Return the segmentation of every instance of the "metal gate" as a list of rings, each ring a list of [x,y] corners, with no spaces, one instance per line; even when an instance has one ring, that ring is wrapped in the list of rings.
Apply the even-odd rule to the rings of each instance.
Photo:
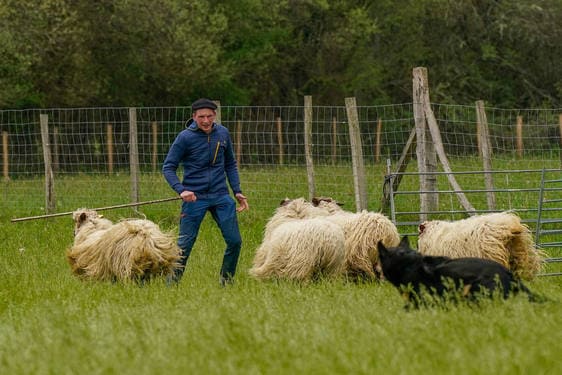
[[[495,212],[509,211],[517,213],[521,217],[521,221],[534,230],[536,246],[552,254],[560,254],[560,256],[551,256],[545,260],[547,271],[539,276],[561,276],[562,272],[550,272],[555,263],[562,263],[562,169],[532,170],[474,171],[450,172],[460,179],[471,180],[483,180],[483,174],[493,174],[497,181],[508,180],[502,186],[491,189],[463,189],[462,192],[468,197],[478,195],[495,194],[497,204],[494,210],[487,207],[476,208],[471,214],[483,214]],[[434,191],[407,190],[399,188],[402,180],[408,178],[413,178],[419,180],[420,172],[401,172],[391,173],[388,167],[384,185],[382,210],[389,214],[390,218],[397,227],[400,233],[414,236],[418,235],[417,227],[421,224],[420,216],[427,217],[427,220],[458,220],[466,217],[470,214],[460,205],[454,203],[456,191],[451,189],[445,189]],[[429,194],[438,194],[440,203],[438,209],[430,211],[421,212],[417,199],[422,193]],[[526,184],[516,185],[509,182],[525,179]],[[437,177],[446,175],[448,172],[433,172]],[[444,208],[443,199],[451,202],[450,207]],[[519,174],[523,174],[521,178],[513,178]],[[535,184],[531,181],[540,181],[540,185]],[[415,182],[405,185],[416,186]],[[472,182],[470,186],[476,185]]]
[[[541,175],[541,179],[539,195],[536,228],[535,236],[537,246],[543,248],[562,250],[562,179],[559,172],[554,174],[547,170],[543,169]],[[546,263],[558,263],[562,262],[562,256],[558,257],[550,257],[545,260]],[[542,275],[549,276],[561,276],[562,272],[548,272]]]

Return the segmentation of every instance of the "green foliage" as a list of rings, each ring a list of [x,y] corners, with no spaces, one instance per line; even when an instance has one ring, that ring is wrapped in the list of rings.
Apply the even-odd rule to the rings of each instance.
[[[76,1],[64,0],[5,0],[0,5],[0,48],[3,58],[0,62],[0,106],[12,108],[70,106],[163,106],[188,104],[196,97],[209,96],[234,105],[301,105],[303,95],[313,95],[316,104],[333,105],[342,103],[345,97],[354,96],[364,105],[411,102],[411,68],[422,66],[429,68],[432,100],[439,102],[467,104],[482,99],[496,106],[513,107],[560,107],[562,93],[561,38],[562,3],[558,0],[485,1],[407,0],[393,1],[327,0],[241,0],[189,0]]]

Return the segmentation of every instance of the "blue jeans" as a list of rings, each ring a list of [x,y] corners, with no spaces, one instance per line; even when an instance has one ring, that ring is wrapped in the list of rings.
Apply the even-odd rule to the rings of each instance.
[[[223,195],[216,197],[197,197],[196,202],[183,202],[180,221],[178,245],[182,251],[182,267],[175,272],[175,280],[179,281],[182,276],[189,257],[196,240],[202,222],[208,210],[217,224],[225,241],[226,245],[221,269],[220,276],[226,279],[231,279],[234,275],[236,270],[242,242],[237,219],[236,208],[236,202],[228,195]]]

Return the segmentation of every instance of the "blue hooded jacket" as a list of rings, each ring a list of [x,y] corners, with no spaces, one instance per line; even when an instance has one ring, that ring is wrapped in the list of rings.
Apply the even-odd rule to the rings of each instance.
[[[214,122],[211,132],[207,134],[199,129],[194,121],[187,128],[180,132],[171,146],[163,165],[162,172],[169,185],[179,194],[186,190],[192,191],[199,197],[214,197],[228,193],[226,177],[234,194],[241,193],[238,171],[228,128]],[[179,164],[183,164],[183,179],[180,183],[177,173]]]

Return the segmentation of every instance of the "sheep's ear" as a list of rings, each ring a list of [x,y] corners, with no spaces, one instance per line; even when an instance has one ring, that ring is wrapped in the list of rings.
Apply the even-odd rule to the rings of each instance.
[[[321,200],[322,199],[316,198],[318,197],[313,197],[311,201],[311,202],[314,206],[318,206]]]
[[[280,202],[279,206],[286,206],[287,204],[291,202],[291,198],[290,200],[288,197],[284,199]]]
[[[87,214],[84,212],[82,212],[79,217],[78,221],[79,223],[83,223],[87,218]]]

